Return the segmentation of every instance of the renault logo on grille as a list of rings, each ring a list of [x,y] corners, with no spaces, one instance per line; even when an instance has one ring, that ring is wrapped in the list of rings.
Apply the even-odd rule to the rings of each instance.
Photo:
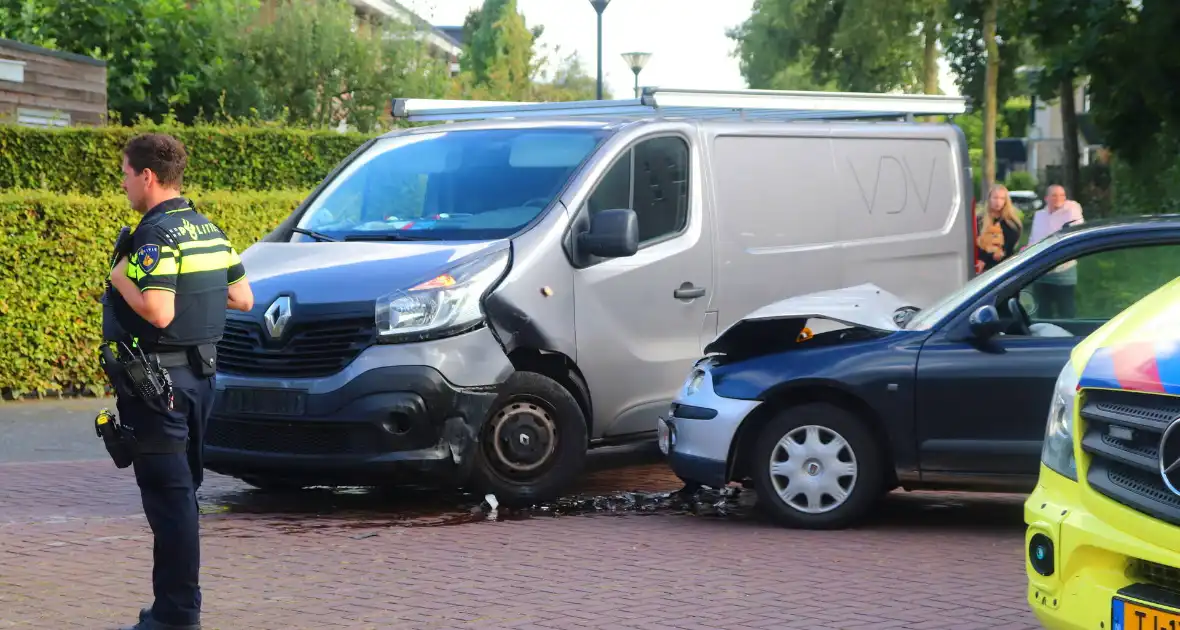
[[[264,317],[266,328],[271,337],[276,339],[280,338],[291,316],[291,305],[290,298],[286,296],[281,296],[272,303],[265,312]]]
[[[1161,440],[1159,449],[1160,471],[1166,485],[1175,495],[1180,495],[1180,418],[1176,418],[1165,432]]]

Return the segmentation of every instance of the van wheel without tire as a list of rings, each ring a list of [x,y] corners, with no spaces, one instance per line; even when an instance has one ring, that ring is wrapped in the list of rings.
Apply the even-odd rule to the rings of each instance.
[[[472,483],[482,493],[493,493],[504,504],[528,504],[557,498],[583,469],[587,446],[586,422],[580,407],[570,393],[556,381],[538,373],[521,371],[513,374],[506,383],[481,431],[472,472]]]
[[[809,403],[782,411],[763,428],[754,450],[752,468],[759,504],[776,520],[787,526],[808,529],[839,529],[859,522],[880,497],[883,480],[882,452],[872,433],[857,416],[844,409],[828,403]]]

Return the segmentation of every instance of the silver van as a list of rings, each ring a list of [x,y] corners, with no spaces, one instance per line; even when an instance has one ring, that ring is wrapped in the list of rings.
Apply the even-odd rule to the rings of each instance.
[[[415,121],[455,121],[398,130],[366,143],[335,169],[281,225],[242,254],[258,305],[250,314],[230,313],[219,351],[217,401],[206,437],[206,467],[264,488],[441,482],[493,493],[504,503],[526,503],[558,496],[580,473],[589,447],[654,439],[658,416],[668,408],[687,371],[718,332],[757,307],[786,297],[861,283],[874,283],[923,307],[964,284],[973,272],[970,172],[964,135],[953,124],[913,123],[913,116],[961,113],[961,98],[741,91],[720,93],[648,89],[636,100],[549,104],[395,101],[394,112]]]

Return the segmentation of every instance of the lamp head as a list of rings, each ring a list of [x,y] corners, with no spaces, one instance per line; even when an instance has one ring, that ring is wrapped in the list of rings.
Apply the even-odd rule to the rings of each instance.
[[[629,65],[634,73],[638,74],[646,65],[653,53],[641,52],[630,52],[628,53],[623,53],[622,56]]]

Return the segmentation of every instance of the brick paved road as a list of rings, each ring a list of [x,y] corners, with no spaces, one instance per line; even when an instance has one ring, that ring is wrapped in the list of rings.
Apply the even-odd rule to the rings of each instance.
[[[596,473],[584,487],[587,492],[608,493],[598,513],[554,516],[554,508],[526,518],[500,514],[494,523],[470,512],[474,501],[431,495],[331,492],[266,494],[214,475],[202,491],[205,628],[227,630],[309,628],[891,628],[968,629],[1037,628],[1024,603],[1020,497],[907,495],[891,499],[880,517],[862,529],[827,533],[790,531],[769,525],[740,505],[676,509],[647,495],[608,495],[613,490],[667,491],[679,486],[659,464]],[[150,594],[150,536],[129,471],[116,471],[108,461],[0,464],[0,628],[110,628],[132,618]]]

